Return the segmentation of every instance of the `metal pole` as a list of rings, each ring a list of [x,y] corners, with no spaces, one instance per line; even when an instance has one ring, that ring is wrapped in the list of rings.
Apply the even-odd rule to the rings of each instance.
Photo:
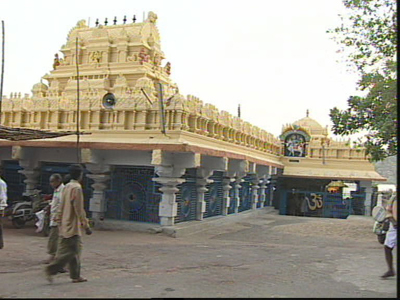
[[[165,136],[166,132],[165,117],[165,113],[163,99],[163,87],[161,83],[158,83],[159,87],[159,96],[160,114],[161,127],[161,131]]]
[[[77,83],[77,101],[76,120],[76,132],[77,136],[76,145],[77,163],[80,164],[81,162],[81,155],[79,147],[80,137],[80,131],[79,133],[80,125],[80,104],[79,77],[79,70],[78,51],[78,36],[76,39],[76,63]]]
[[[1,124],[1,117],[2,111],[1,109],[2,105],[3,87],[4,66],[4,49],[5,49],[4,45],[5,41],[5,37],[4,20],[2,20],[2,61],[1,74],[0,91],[0,126]]]

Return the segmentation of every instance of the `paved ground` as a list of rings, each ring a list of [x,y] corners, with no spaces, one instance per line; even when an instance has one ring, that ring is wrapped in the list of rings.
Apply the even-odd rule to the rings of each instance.
[[[82,261],[82,273],[90,281],[72,285],[67,274],[57,275],[53,284],[47,283],[43,277],[41,261],[47,257],[45,250],[47,239],[36,234],[33,227],[17,230],[6,221],[5,228],[5,248],[0,251],[0,298],[19,297],[39,298],[58,297],[123,297],[140,298],[247,297],[273,297],[384,298],[396,297],[397,277],[385,280],[378,278],[386,269],[382,248],[372,231],[373,220],[368,217],[352,216],[346,220],[281,216],[274,213],[258,213],[256,217],[232,218],[220,226],[175,238],[163,234],[123,231],[96,231],[90,236],[83,236],[84,246]]]

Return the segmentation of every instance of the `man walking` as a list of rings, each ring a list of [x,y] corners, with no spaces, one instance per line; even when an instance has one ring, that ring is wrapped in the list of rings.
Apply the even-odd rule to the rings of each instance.
[[[386,278],[395,276],[395,273],[393,265],[393,256],[392,251],[397,245],[397,194],[393,194],[388,203],[386,207],[386,217],[390,222],[388,233],[387,231],[384,245],[385,259],[389,270],[380,277],[384,279]]]
[[[5,213],[5,209],[7,206],[7,185],[5,181],[0,177],[0,249],[2,249],[4,246],[3,235],[2,218],[3,218]],[[0,165],[0,176],[2,175],[2,170]]]
[[[58,245],[59,239],[59,234],[58,225],[56,221],[56,215],[60,205],[61,199],[61,194],[64,188],[64,184],[62,182],[62,176],[57,173],[51,175],[49,181],[51,186],[54,190],[52,198],[50,205],[50,229],[48,242],[47,249],[50,256],[44,263],[50,263],[54,260],[56,253]],[[64,268],[60,270],[64,273]]]
[[[88,220],[84,208],[84,201],[82,189],[80,182],[83,177],[83,168],[79,165],[71,165],[69,171],[71,179],[69,183],[64,187],[61,198],[61,202],[57,219],[60,238],[57,253],[55,258],[45,269],[46,278],[50,282],[52,282],[53,278],[52,276],[57,274],[60,269],[65,267],[67,263],[69,266],[70,277],[73,283],[84,282],[88,280],[80,276],[81,232],[81,227],[85,229],[87,234],[91,234]]]

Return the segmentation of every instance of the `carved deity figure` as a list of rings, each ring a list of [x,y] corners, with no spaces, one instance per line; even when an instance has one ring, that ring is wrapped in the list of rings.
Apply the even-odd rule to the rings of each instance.
[[[171,63],[169,62],[168,61],[164,68],[165,72],[169,75],[171,74]]]
[[[60,64],[60,60],[58,55],[56,52],[53,65],[53,69],[55,70],[57,66],[61,65]]]
[[[138,54],[137,53],[133,53],[132,55],[127,57],[127,61],[137,61],[138,59]]]
[[[103,54],[99,51],[93,51],[95,52],[91,52],[89,57],[91,62],[94,63],[100,63],[102,55]]]
[[[146,52],[144,48],[141,48],[140,52],[138,56],[139,56],[139,60],[142,65],[143,63],[144,62],[148,62],[150,58],[149,54]]]
[[[88,27],[86,24],[86,20],[83,19],[83,20],[78,21],[76,27],[77,28],[84,28]]]
[[[155,13],[150,11],[148,14],[148,21],[151,23],[156,23],[156,21],[158,17]]]
[[[292,134],[287,140],[285,144],[286,144],[286,155],[288,156],[299,157],[303,157],[305,153],[304,151],[305,145],[305,143],[304,138],[297,134]]]
[[[161,63],[161,58],[159,54],[157,52],[154,56],[153,64],[156,66],[159,66]]]

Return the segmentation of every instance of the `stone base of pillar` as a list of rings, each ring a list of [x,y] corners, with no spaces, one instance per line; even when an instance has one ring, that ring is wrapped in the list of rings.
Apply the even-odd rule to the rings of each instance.
[[[230,197],[228,196],[229,197],[224,197],[222,203],[222,208],[221,213],[223,216],[227,216],[228,215],[228,211],[230,204]]]
[[[159,189],[162,193],[162,197],[159,208],[160,225],[165,226],[170,226],[174,225],[174,221],[177,213],[176,193],[180,190],[176,186],[184,182],[186,180],[181,178],[165,177],[158,177],[153,179],[154,181],[159,182],[163,186]]]
[[[103,173],[109,172],[110,166],[106,165],[101,167],[96,165],[91,164],[87,164],[87,169],[94,173],[86,176],[95,182],[91,186],[93,189],[93,193],[89,203],[89,209],[92,213],[92,219],[97,218],[99,222],[102,216],[103,217],[106,210],[106,202],[104,192],[108,186],[108,182],[110,179],[110,175]]]
[[[163,226],[173,226],[174,224],[174,217],[160,217],[160,225]]]
[[[223,180],[223,197],[222,206],[222,210],[221,214],[225,216],[229,214],[228,213],[229,207],[231,203],[229,194],[232,187],[230,184],[232,178],[226,177]]]

